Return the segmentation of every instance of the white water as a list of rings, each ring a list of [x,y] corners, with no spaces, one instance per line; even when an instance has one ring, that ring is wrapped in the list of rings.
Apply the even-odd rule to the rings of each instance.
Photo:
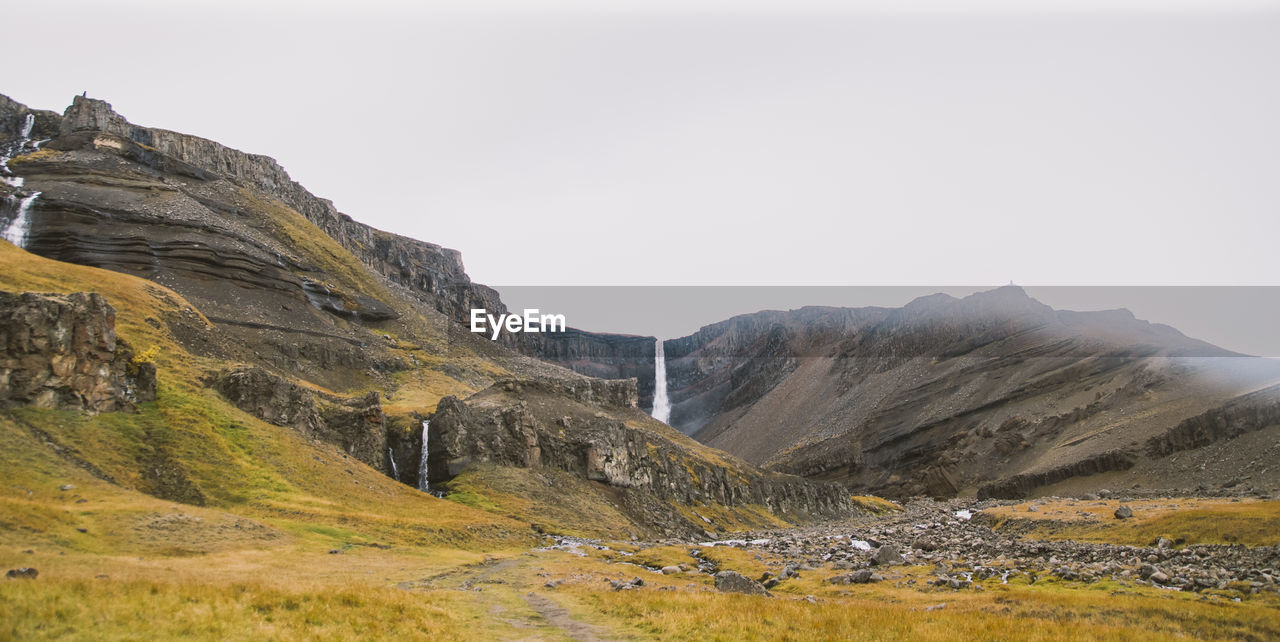
[[[750,545],[761,546],[769,544],[771,539],[756,539],[752,540],[738,539],[731,539],[729,540],[722,540],[705,542],[701,542],[697,545],[704,547],[728,546],[739,547]]]
[[[30,225],[30,215],[29,211],[32,203],[40,194],[40,192],[32,192],[27,196],[19,199],[14,216],[3,232],[4,239],[19,247],[25,248]],[[14,200],[12,195],[9,200]]]
[[[428,431],[429,421],[422,421],[422,443],[418,487],[420,491],[429,492],[428,471]]]
[[[954,512],[954,516],[959,519],[967,521],[972,518],[972,511],[968,509],[963,509]]]
[[[3,238],[17,246],[25,248],[30,226],[30,208],[35,199],[39,196],[41,192],[31,192],[21,197],[16,191],[6,199],[7,210],[12,210],[12,215],[3,231]],[[15,153],[21,153],[27,146],[35,120],[34,114],[28,113],[20,133],[20,140],[9,144],[0,150],[0,181],[18,190],[24,186],[24,179],[13,175],[8,166],[8,162]]]
[[[671,408],[668,395],[664,349],[663,343],[660,338],[656,343],[655,358],[655,389],[652,416],[660,421],[666,423],[670,420]]]
[[[400,481],[398,470],[394,456],[393,450],[389,446],[388,450],[391,467],[393,473],[393,477],[396,481]]]

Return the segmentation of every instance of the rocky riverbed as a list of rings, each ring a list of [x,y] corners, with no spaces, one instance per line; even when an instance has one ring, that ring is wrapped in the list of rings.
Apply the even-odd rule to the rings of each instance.
[[[740,533],[730,540],[689,542],[665,541],[640,547],[680,545],[688,547],[689,563],[675,567],[649,569],[658,572],[692,572],[717,575],[716,587],[740,585],[737,576],[726,580],[708,552],[717,547],[731,547],[754,553],[778,569],[751,581],[768,590],[804,573],[822,573],[827,583],[857,584],[896,580],[908,585],[934,586],[959,590],[982,590],[985,583],[1034,583],[1052,578],[1069,583],[1089,584],[1109,580],[1123,586],[1146,586],[1182,591],[1224,590],[1236,596],[1280,591],[1280,546],[1208,545],[1181,546],[1164,537],[1144,546],[1057,540],[1041,540],[1024,537],[1009,528],[992,529],[997,521],[984,511],[1013,502],[956,500],[941,502],[922,500],[904,504],[902,512],[813,527]],[[903,566],[929,566],[931,578],[897,572]],[[1034,502],[1023,509],[1034,515]]]

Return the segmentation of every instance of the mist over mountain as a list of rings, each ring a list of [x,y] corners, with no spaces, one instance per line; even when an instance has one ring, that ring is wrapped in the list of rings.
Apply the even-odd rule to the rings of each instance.
[[[944,294],[922,297],[901,308],[811,308],[744,315],[705,327],[693,335],[665,342],[673,403],[672,424],[702,441],[762,465],[817,478],[839,480],[858,490],[894,495],[1053,492],[1045,487],[1075,476],[1124,471],[1144,486],[1192,487],[1213,477],[1212,472],[1164,470],[1148,457],[1185,420],[1238,402],[1240,397],[1280,382],[1280,362],[1235,353],[1183,335],[1172,327],[1139,320],[1126,310],[1083,312],[1054,310],[1032,299],[1020,287],[1008,286],[958,299]],[[1275,400],[1279,390],[1272,388],[1258,398]],[[1261,418],[1243,431],[1269,427]]]

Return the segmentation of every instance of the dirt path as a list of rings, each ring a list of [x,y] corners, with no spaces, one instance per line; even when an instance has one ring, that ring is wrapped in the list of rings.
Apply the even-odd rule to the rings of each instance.
[[[523,596],[525,602],[553,626],[563,631],[569,638],[582,642],[599,642],[606,639],[612,639],[599,627],[573,619],[567,610],[549,597],[533,592],[529,592]]]
[[[531,560],[526,557],[512,557],[487,561],[480,564],[465,566],[417,582],[402,584],[402,588],[426,587],[474,592],[476,600],[485,606],[490,617],[513,628],[512,639],[570,639],[582,642],[596,642],[617,639],[604,628],[574,619],[566,608],[553,598],[543,593],[531,590]],[[523,614],[518,607],[520,601],[532,612]]]

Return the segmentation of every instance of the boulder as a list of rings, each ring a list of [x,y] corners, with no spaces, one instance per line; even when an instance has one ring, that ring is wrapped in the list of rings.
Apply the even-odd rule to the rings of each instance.
[[[727,570],[716,573],[714,580],[716,589],[722,592],[732,592],[753,595],[771,595],[763,585],[751,579],[736,572]]]
[[[888,566],[902,564],[904,560],[897,547],[891,544],[887,544],[878,548],[872,559],[873,564],[884,566]]]
[[[1133,517],[1133,511],[1128,505],[1122,505],[1115,510],[1114,515],[1116,519],[1127,519]]]

